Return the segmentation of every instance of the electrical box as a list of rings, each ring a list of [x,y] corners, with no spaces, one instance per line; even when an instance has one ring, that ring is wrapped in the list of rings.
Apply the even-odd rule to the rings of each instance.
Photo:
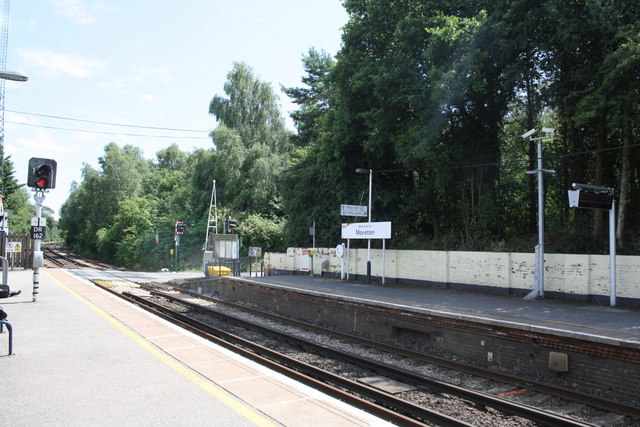
[[[41,251],[34,251],[33,262],[33,268],[42,268],[44,265],[44,261],[43,252]]]

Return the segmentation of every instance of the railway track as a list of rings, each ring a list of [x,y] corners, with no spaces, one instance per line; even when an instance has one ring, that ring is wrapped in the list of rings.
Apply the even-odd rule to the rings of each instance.
[[[99,270],[105,270],[111,268],[110,266],[82,257],[67,251],[59,244],[53,243],[46,243],[41,246],[44,255],[45,267],[52,268],[66,268],[70,269],[85,268],[91,268]]]
[[[470,426],[471,424],[462,422],[434,411],[425,410],[417,406],[400,402],[404,409],[400,412],[389,408],[389,405],[397,407],[391,403],[396,399],[392,397],[384,396],[374,388],[348,380],[311,366],[265,347],[192,318],[186,315],[162,305],[154,303],[148,299],[125,292],[121,293],[97,284],[102,288],[123,298],[141,307],[150,312],[190,331],[208,340],[237,353],[245,357],[335,397],[345,401],[380,417],[400,425],[424,425],[423,420],[428,420],[436,425],[451,426]],[[357,389],[363,395],[372,398],[378,397],[387,404],[378,404],[344,391],[349,390]],[[410,412],[413,416],[404,415]],[[328,382],[335,384],[331,386]]]
[[[123,297],[189,329],[233,350],[252,358],[259,358],[261,362],[335,396],[340,394],[340,398],[384,418],[403,425],[429,423],[440,425],[478,425],[476,420],[483,419],[483,425],[616,425],[624,418],[617,413],[633,412],[634,408],[613,407],[604,405],[602,410],[595,411],[595,416],[586,421],[541,409],[483,391],[474,390],[438,380],[357,354],[337,350],[334,340],[353,340],[353,337],[337,336],[333,332],[329,344],[318,344],[294,334],[284,332],[238,317],[212,310],[210,306],[222,302],[209,298],[204,299],[189,292],[171,293],[150,289],[147,295],[119,294]],[[396,394],[381,390],[362,381],[366,378],[388,378],[398,383],[407,385],[408,391]],[[416,404],[419,400],[439,401],[440,405],[457,406],[464,402],[467,408],[464,416],[451,415]],[[389,357],[417,360],[424,356],[393,347],[381,349],[378,343],[359,342],[372,350],[389,352]],[[334,374],[311,365],[317,364],[324,366],[333,365],[334,360],[347,365],[332,369]],[[501,393],[507,396],[517,395],[519,390],[523,390],[522,380],[512,385],[514,390]],[[212,326],[212,318],[221,319],[222,326]],[[273,342],[287,343],[283,350],[273,351],[281,346]],[[281,353],[305,353],[292,358]],[[488,414],[495,414],[496,421],[486,420]],[[334,372],[350,372],[347,378]],[[309,324],[295,325],[309,330]],[[256,340],[263,340],[266,344],[255,344]],[[396,412],[401,418],[393,420]],[[328,333],[317,329],[314,333]],[[578,395],[574,395],[573,399],[583,399]],[[264,312],[251,314],[264,316]],[[341,395],[346,391],[351,397]],[[431,397],[418,396],[429,393]],[[368,405],[377,405],[377,410]],[[533,384],[526,384],[530,390]],[[259,333],[263,338],[255,337]]]
[[[458,372],[464,372],[478,378],[489,379],[497,383],[494,389],[510,387],[510,390],[502,391],[502,394],[513,396],[524,395],[523,391],[540,393],[535,399],[539,401],[552,396],[571,402],[578,402],[614,414],[620,414],[638,419],[640,425],[640,408],[551,385],[521,378],[455,361],[421,353],[396,346],[373,341],[360,337],[339,332],[318,326],[258,310],[253,308],[201,294],[185,289],[179,289],[180,293],[251,314],[270,319],[277,322],[308,330],[340,340],[345,340],[383,352],[417,362],[431,364]],[[150,286],[142,286],[152,294],[158,290]],[[171,299],[171,294],[165,296]]]

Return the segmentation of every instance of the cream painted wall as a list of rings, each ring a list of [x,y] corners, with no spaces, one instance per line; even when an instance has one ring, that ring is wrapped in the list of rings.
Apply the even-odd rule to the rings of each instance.
[[[534,253],[507,253],[385,250],[384,276],[389,280],[400,279],[442,283],[462,284],[501,288],[504,292],[511,289],[524,290],[533,290]],[[609,296],[610,281],[609,276],[609,255],[545,254],[545,292],[556,292],[579,295]],[[640,299],[640,256],[617,256],[617,282],[616,297]],[[265,253],[265,268],[292,271],[310,271],[311,257],[307,248],[289,248],[286,253]],[[326,272],[340,274],[342,260],[337,257],[333,248],[317,248],[313,260],[314,273]],[[366,275],[367,249],[350,249],[344,256],[345,274]],[[382,250],[371,249],[372,276],[383,276]]]

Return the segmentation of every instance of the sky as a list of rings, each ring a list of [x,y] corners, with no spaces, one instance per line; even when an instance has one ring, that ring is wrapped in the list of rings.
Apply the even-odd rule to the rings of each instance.
[[[301,58],[313,47],[334,55],[340,50],[342,30],[348,18],[340,0],[186,0],[181,2],[163,0],[13,0],[10,4],[6,69],[28,75],[28,82],[5,81],[5,151],[13,161],[16,180],[26,184],[28,161],[32,156],[57,160],[56,188],[46,194],[44,205],[53,209],[58,217],[60,207],[68,197],[72,182],[81,182],[83,163],[99,169],[98,160],[109,142],[139,146],[146,158],[155,159],[156,153],[174,143],[186,152],[214,147],[208,134],[216,125],[215,118],[208,113],[209,102],[216,95],[226,96],[222,88],[235,61],[249,64],[259,79],[270,83],[279,96],[283,114],[290,129],[295,130],[288,114],[297,108],[279,87],[301,87],[304,74]]]

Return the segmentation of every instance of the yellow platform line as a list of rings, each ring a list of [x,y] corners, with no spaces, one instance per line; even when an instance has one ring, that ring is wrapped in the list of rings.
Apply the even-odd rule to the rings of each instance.
[[[267,418],[262,414],[250,406],[221,389],[164,353],[140,335],[130,329],[124,324],[96,305],[70,288],[55,277],[45,270],[44,273],[61,287],[87,306],[157,359],[209,394],[234,411],[258,426],[278,426],[278,424]]]

